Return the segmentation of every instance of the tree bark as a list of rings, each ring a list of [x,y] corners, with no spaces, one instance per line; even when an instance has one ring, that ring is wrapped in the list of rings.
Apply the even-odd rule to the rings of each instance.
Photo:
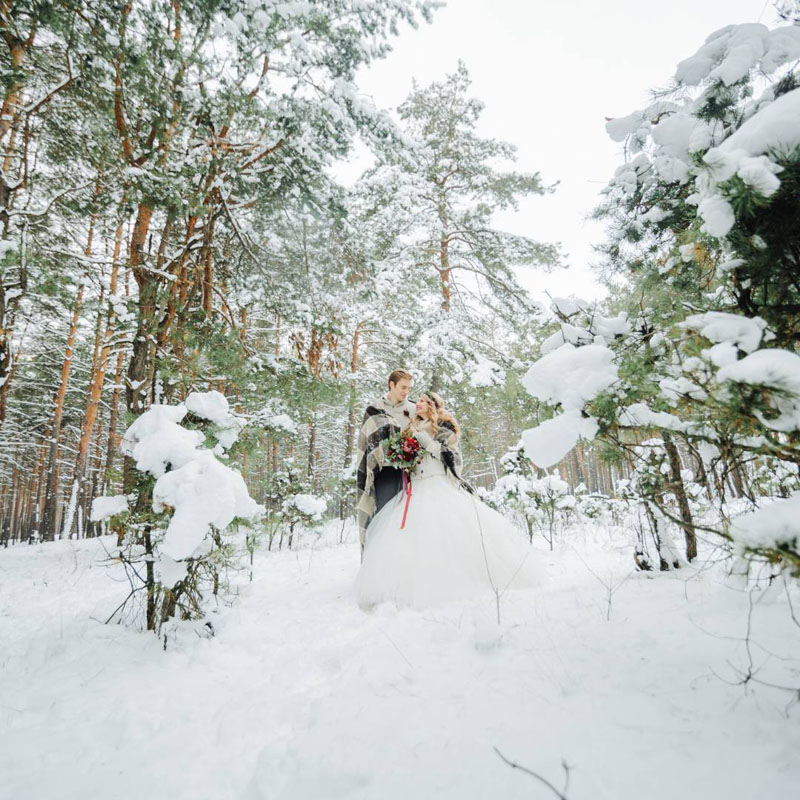
[[[355,326],[352,342],[350,364],[350,383],[348,409],[348,416],[345,428],[345,447],[343,468],[348,468],[351,464],[357,430],[358,416],[356,404],[357,400],[357,375],[359,360],[359,348],[361,328],[361,322]]]
[[[95,334],[95,342],[87,402],[77,452],[73,476],[77,491],[78,507],[84,507],[85,473],[90,445],[93,437],[111,350],[111,341],[115,327],[115,314],[111,303],[106,311],[103,307],[104,298],[101,291],[100,305]],[[119,259],[124,224],[120,221],[115,234],[109,289],[110,298],[115,296],[117,290]],[[100,344],[102,324],[105,316],[105,329],[102,335],[102,347]]]
[[[81,281],[74,303],[62,365],[60,381],[53,403],[53,417],[50,426],[50,435],[48,459],[46,472],[47,476],[42,527],[42,537],[50,541],[54,540],[56,531],[55,517],[59,501],[58,480],[59,474],[58,463],[59,444],[65,399],[72,365],[75,343],[85,285]]]
[[[697,546],[696,533],[690,508],[681,473],[681,462],[678,450],[670,434],[664,430],[663,437],[669,462],[672,482],[672,489],[678,502],[681,525],[685,535],[686,555],[688,561],[692,561],[697,555]]]

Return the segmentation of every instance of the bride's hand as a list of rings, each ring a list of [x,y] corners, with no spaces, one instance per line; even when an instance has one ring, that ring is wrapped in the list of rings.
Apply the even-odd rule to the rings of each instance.
[[[436,452],[441,446],[435,440],[428,431],[420,430],[414,433],[415,438],[417,439],[422,447],[430,452]]]

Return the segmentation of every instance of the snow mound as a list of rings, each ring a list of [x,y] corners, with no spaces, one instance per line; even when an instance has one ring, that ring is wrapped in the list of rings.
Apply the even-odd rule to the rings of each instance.
[[[136,419],[124,434],[121,444],[121,451],[135,460],[137,469],[148,472],[158,478],[165,473],[168,466],[179,467],[194,457],[197,447],[203,444],[204,436],[200,431],[185,429],[179,424],[188,412],[184,404],[174,405],[154,404],[143,414]]]
[[[92,503],[90,515],[90,520],[95,522],[100,521],[124,512],[128,510],[127,497],[124,495],[117,495],[113,496],[101,496],[95,497]]]
[[[740,516],[731,524],[730,533],[735,543],[744,549],[776,548],[782,545],[796,547],[800,537],[800,492],[795,492],[788,498],[776,500],[768,505],[751,513]]]
[[[523,385],[530,394],[538,399],[560,405],[566,410],[581,410],[584,405],[613,384],[618,378],[617,367],[613,363],[614,353],[603,345],[593,344],[575,348],[571,343],[566,343],[555,350],[546,354],[529,368],[522,380]]]
[[[536,427],[522,431],[522,439],[527,457],[538,467],[547,468],[557,463],[576,445],[580,438],[591,440],[597,432],[597,422],[592,418],[584,418],[578,410],[570,410],[562,414],[544,422]]]
[[[767,326],[766,322],[760,317],[749,318],[736,314],[721,312],[708,312],[701,314],[690,315],[679,326],[696,331],[714,343],[721,343],[726,342],[734,345],[746,353],[750,353],[758,348]]]
[[[218,461],[210,450],[197,450],[193,459],[182,466],[163,475],[157,480],[153,492],[153,509],[157,514],[169,507],[174,508],[160,551],[176,561],[192,556],[201,544],[212,526],[223,531],[236,517],[249,520],[257,518],[265,509],[251,498],[241,474]]]

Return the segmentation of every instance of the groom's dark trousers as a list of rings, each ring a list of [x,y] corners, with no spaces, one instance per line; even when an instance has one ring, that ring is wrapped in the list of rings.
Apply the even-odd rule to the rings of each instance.
[[[402,471],[393,467],[385,467],[375,472],[375,490],[376,514],[385,505],[394,498],[402,491]]]

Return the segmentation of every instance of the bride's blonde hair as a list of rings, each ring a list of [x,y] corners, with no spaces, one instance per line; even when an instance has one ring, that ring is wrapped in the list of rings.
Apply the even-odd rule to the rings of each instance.
[[[428,418],[432,425],[435,434],[439,430],[441,423],[445,422],[452,426],[456,435],[460,435],[460,427],[456,419],[446,410],[443,398],[438,394],[434,392],[427,392],[420,396],[428,399],[431,412],[430,418]]]

